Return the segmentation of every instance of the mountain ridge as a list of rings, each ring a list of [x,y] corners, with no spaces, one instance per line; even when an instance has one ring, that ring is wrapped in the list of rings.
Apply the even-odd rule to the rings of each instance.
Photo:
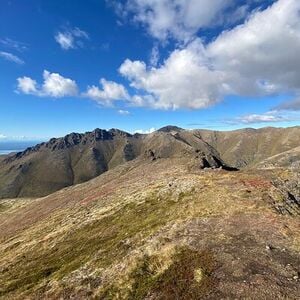
[[[0,191],[15,193],[20,198],[0,200],[0,264],[0,299],[200,299],[240,298],[275,299],[298,299],[299,292],[300,256],[300,180],[299,129],[252,131],[225,134],[216,132],[176,130],[169,128],[147,135],[130,135],[114,130],[110,133],[99,131],[83,136],[72,134],[13,161],[0,164]],[[228,172],[225,158],[238,162],[244,159],[247,165],[236,172]],[[29,194],[44,193],[48,196],[27,198]],[[91,174],[95,176],[80,183],[78,179]],[[44,190],[50,185],[52,190]],[[280,154],[270,155],[281,150]],[[5,172],[12,177],[5,177]]]
[[[53,138],[46,142],[41,143],[22,151],[0,159],[0,198],[42,196],[49,194],[64,187],[87,181],[125,162],[137,159],[141,161],[184,156],[188,157],[191,164],[200,168],[217,168],[221,167],[228,170],[234,170],[254,166],[267,159],[295,148],[293,156],[296,161],[299,157],[297,147],[300,146],[300,127],[282,128],[269,127],[258,129],[243,129],[231,131],[215,131],[199,129],[187,130],[174,126],[168,125],[150,134],[133,134],[117,129],[104,130],[98,128],[90,132],[82,133],[72,133],[60,138]]]
[[[191,299],[248,298],[254,295],[258,299],[291,299],[296,299],[299,294],[299,262],[300,240],[299,220],[300,210],[299,178],[289,170],[242,170],[238,172],[228,172],[221,170],[193,168],[187,156],[140,161],[132,160],[118,166],[87,182],[65,188],[45,197],[34,199],[22,199],[0,200],[0,248],[1,254],[0,299],[176,299]]]

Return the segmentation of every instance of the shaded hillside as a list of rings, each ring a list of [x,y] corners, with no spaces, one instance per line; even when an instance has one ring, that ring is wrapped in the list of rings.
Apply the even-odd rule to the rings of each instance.
[[[300,255],[300,229],[299,224],[300,206],[296,200],[300,194],[290,194],[286,184],[293,176],[292,171],[278,169],[229,172],[219,169],[196,170],[188,156],[150,160],[136,160],[124,163],[88,182],[64,189],[41,199],[0,200],[0,283],[0,299],[208,299],[298,299],[300,292],[299,277]]]
[[[95,177],[113,167],[135,157],[136,147],[138,147],[137,139],[133,136],[121,131],[115,130],[108,131],[96,129],[95,131],[84,134],[71,133],[63,138],[53,139],[46,143],[39,144],[15,155],[10,156],[1,162],[0,170],[0,196],[5,197],[28,196],[46,195],[61,188],[88,180]],[[130,153],[126,150],[130,147]]]
[[[228,170],[254,165],[270,157],[300,146],[300,128],[298,127],[284,129],[280,128],[248,129],[226,132],[199,130],[188,131],[174,126],[166,126],[153,133],[146,135],[137,134],[133,135],[116,129],[112,129],[108,131],[99,129],[84,134],[72,133],[62,138],[52,139],[46,143],[39,144],[24,151],[0,160],[0,198],[11,197],[30,197],[47,195],[64,187],[84,182],[93,178],[123,163],[136,159],[153,161],[164,158],[187,157],[195,168],[217,168],[221,167]]]
[[[63,138],[53,139],[46,143],[39,144],[24,151],[8,157],[0,162],[0,198],[10,197],[41,196],[49,194],[64,187],[83,182],[91,179],[125,162],[138,158],[152,161],[163,158],[187,156],[199,167],[227,167],[220,158],[218,152],[200,138],[186,132],[158,131],[149,135],[130,134],[116,129],[106,130],[97,129],[84,134],[72,133]]]

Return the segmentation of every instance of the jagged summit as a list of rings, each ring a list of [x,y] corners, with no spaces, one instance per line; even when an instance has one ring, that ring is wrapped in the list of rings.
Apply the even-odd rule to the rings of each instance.
[[[36,152],[40,150],[46,149],[50,149],[51,151],[67,149],[75,146],[80,144],[82,145],[91,144],[98,141],[103,141],[112,140],[117,137],[132,137],[132,135],[124,131],[117,129],[112,129],[108,130],[96,128],[96,129],[90,132],[80,133],[76,133],[74,132],[66,135],[66,136],[58,138],[52,138],[47,142],[43,142],[32,147],[29,147],[23,151],[19,152],[8,157],[5,161],[12,161],[18,159],[27,155],[33,152]]]
[[[151,134],[143,135],[131,134],[118,129],[107,130],[98,128],[90,132],[82,133],[72,133],[60,138],[55,138],[0,160],[0,197],[43,196],[67,186],[87,181],[115,167],[136,159],[140,161],[156,161],[160,159],[176,158],[185,161],[186,165],[192,167],[200,169],[209,168],[221,168],[227,170],[234,170],[257,164],[279,154],[293,149],[293,166],[297,166],[299,147],[300,127],[288,128],[269,128],[254,130],[245,129],[243,130],[222,132],[206,130],[185,130],[176,126],[166,126]]]

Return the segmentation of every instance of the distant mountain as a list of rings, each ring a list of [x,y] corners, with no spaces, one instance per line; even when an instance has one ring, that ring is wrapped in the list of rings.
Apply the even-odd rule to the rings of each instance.
[[[273,156],[293,149],[297,152],[300,145],[300,127],[286,128],[245,129],[233,131],[223,132],[204,130],[195,130],[189,131],[173,126],[166,126],[151,134],[132,134],[116,129],[106,130],[98,129],[83,134],[73,133],[61,138],[54,138],[48,141],[29,148],[22,152],[0,159],[0,198],[21,197],[33,197],[47,195],[62,188],[87,181],[123,163],[136,159],[140,161],[155,161],[168,158],[176,158],[184,159],[188,168],[222,168],[228,170],[253,166]]]
[[[270,157],[295,148],[300,146],[300,126],[295,127],[285,128],[279,128],[267,127],[259,129],[250,129],[252,128],[229,131],[225,131],[195,130],[194,133],[199,135],[204,140],[217,150],[224,161],[229,164],[238,168],[243,168],[248,166],[252,166]]]
[[[169,125],[164,127],[163,127],[157,130],[159,132],[180,132],[185,130],[181,128],[176,126]]]

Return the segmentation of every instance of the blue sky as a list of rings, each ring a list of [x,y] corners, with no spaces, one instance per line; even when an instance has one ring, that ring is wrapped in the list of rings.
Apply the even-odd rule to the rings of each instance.
[[[140,131],[147,132],[169,124],[180,126],[184,128],[208,128],[218,130],[227,130],[244,127],[285,126],[299,125],[300,110],[299,91],[300,65],[298,57],[300,50],[300,2],[295,0],[262,1],[258,0],[230,1],[188,0],[132,0],[124,1],[84,0],[30,0],[24,1],[0,0],[0,140],[17,139],[46,139],[53,136],[61,136],[71,132],[84,132],[99,128],[118,128],[131,132]]]

